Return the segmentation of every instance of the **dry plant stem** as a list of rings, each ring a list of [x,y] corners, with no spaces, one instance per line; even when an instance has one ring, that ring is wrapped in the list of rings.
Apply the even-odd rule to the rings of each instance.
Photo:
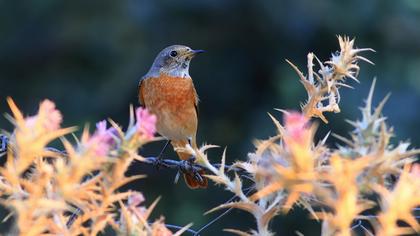
[[[205,167],[211,173],[204,176],[212,180],[217,184],[221,184],[225,186],[227,190],[235,194],[240,201],[231,202],[223,204],[207,212],[207,213],[223,208],[238,208],[247,211],[253,215],[256,221],[257,227],[257,231],[254,231],[253,235],[257,235],[266,236],[272,235],[268,228],[267,215],[274,213],[270,210],[270,206],[264,206],[249,199],[246,193],[243,192],[242,182],[239,176],[235,172],[235,176],[233,180],[228,176],[227,176],[225,171],[226,167],[225,161],[226,155],[226,149],[222,156],[220,165],[218,168],[211,164],[204,151],[210,148],[215,146],[205,146],[200,149],[193,149],[192,147],[186,148],[197,158],[197,162],[201,165]],[[251,235],[242,231],[241,231],[243,235]]]
[[[199,164],[187,162],[188,161],[179,161],[171,159],[161,159],[159,165],[162,167],[175,170],[183,170],[189,173],[198,172],[203,170],[206,171],[210,171],[210,169]],[[139,160],[143,163],[150,165],[154,165],[159,159],[159,155],[158,157],[146,157]],[[224,167],[226,171],[243,172],[244,170],[239,168],[233,167],[230,165],[225,165]],[[216,168],[220,168],[221,164],[219,163],[215,163],[211,165]]]
[[[107,128],[107,121],[102,121],[97,124],[95,132],[91,135],[86,128],[80,139],[76,138],[76,144],[72,144],[62,136],[73,131],[75,128],[60,128],[62,117],[52,101],[44,100],[40,105],[38,114],[30,117],[24,117],[11,98],[7,100],[14,116],[6,116],[15,126],[14,132],[7,137],[1,136],[1,149],[7,150],[6,164],[0,168],[0,195],[2,199],[1,203],[9,208],[16,219],[15,230],[18,235],[96,235],[104,230],[106,226],[112,226],[118,235],[178,235],[185,231],[190,225],[186,226],[174,234],[167,229],[163,223],[163,219],[159,219],[150,224],[148,218],[157,201],[147,208],[140,205],[145,199],[139,192],[119,191],[120,187],[143,176],[125,176],[128,167],[137,157],[137,148],[153,140],[156,118],[142,108],[138,108],[134,119],[134,109],[130,109],[130,125],[125,133],[114,121],[110,123],[115,127]],[[46,145],[56,139],[61,139],[66,151],[59,151]],[[83,213],[72,223],[68,224],[70,213],[79,211],[76,209],[81,209]],[[118,203],[121,209],[127,209],[124,213],[118,210]]]
[[[229,204],[223,204],[209,211],[232,207],[247,211],[254,215],[257,222],[257,230],[249,233],[234,229],[226,230],[241,235],[270,235],[268,224],[276,213],[285,208],[289,209],[296,204],[300,204],[310,211],[315,218],[324,220],[322,235],[351,235],[351,222],[360,217],[360,213],[372,207],[372,203],[366,199],[365,194],[371,192],[375,184],[384,185],[387,175],[400,175],[402,166],[412,161],[418,150],[408,150],[409,143],[401,143],[396,147],[391,146],[389,140],[393,135],[392,129],[388,129],[381,112],[384,100],[372,114],[371,107],[373,85],[367,101],[366,108],[362,109],[363,121],[349,122],[357,129],[351,133],[351,139],[340,138],[348,146],[340,146],[337,150],[325,147],[326,138],[317,145],[313,144],[313,136],[317,126],[307,124],[309,117],[318,117],[327,123],[324,112],[340,112],[339,104],[340,100],[339,87],[351,87],[345,83],[347,77],[356,81],[359,70],[357,62],[361,60],[372,63],[357,53],[374,50],[353,48],[355,42],[346,37],[338,37],[341,52],[333,54],[330,60],[323,63],[311,52],[308,56],[308,75],[304,76],[293,64],[289,62],[297,73],[308,94],[308,99],[302,107],[303,115],[294,113],[285,112],[285,128],[271,115],[278,132],[274,137],[256,143],[257,150],[250,154],[249,162],[238,162],[233,166],[242,168],[253,177],[257,192],[248,198],[242,191],[241,180],[238,176],[231,180],[224,172],[224,154],[221,161],[222,165],[217,168],[208,161],[205,151],[207,147],[191,151],[201,165],[205,166],[211,173],[207,177],[237,195],[240,200]],[[313,199],[322,204],[322,212],[315,212],[312,207],[315,206]],[[404,212],[404,219],[416,227],[409,213]],[[315,73],[313,62],[314,58],[318,63],[319,71]],[[382,215],[382,223],[386,217]]]
[[[169,169],[180,170],[186,171],[191,173],[196,172],[203,170],[209,171],[208,169],[200,165],[194,163],[190,163],[185,161],[179,161],[168,159],[163,159],[160,164],[161,166]],[[84,217],[85,213],[80,210],[75,210],[75,212],[71,215],[66,224],[66,227],[71,228],[75,220],[80,218],[89,219],[88,217]],[[139,159],[144,163],[150,165],[154,165],[159,158],[160,157],[148,157],[143,159]],[[120,157],[123,161],[122,165],[126,166],[133,161],[133,157],[127,154]],[[50,151],[61,155],[65,158],[69,158],[68,157],[67,153],[51,147],[46,147],[45,149]],[[243,172],[245,170],[234,167],[230,165],[224,165],[224,169],[227,171]],[[2,144],[6,150],[8,140],[6,136],[2,136]],[[112,185],[110,181],[104,181],[104,185],[105,189],[111,189]],[[170,225],[165,224],[169,227],[181,229],[183,227]],[[217,168],[220,168],[221,164],[216,163],[211,165]],[[94,177],[89,177],[82,181],[87,182]],[[109,166],[108,171],[112,172],[113,164]],[[198,235],[195,231],[189,230],[189,232]],[[115,176],[114,174],[114,178],[121,179],[121,176]],[[85,222],[82,221],[77,223],[80,224]],[[53,217],[57,219],[60,217],[56,216],[57,217]],[[81,213],[81,215],[78,214]]]
[[[250,201],[247,196],[243,193],[242,188],[238,188],[237,183],[231,181],[231,180],[225,173],[226,166],[225,163],[225,153],[224,153],[220,167],[218,168],[210,163],[207,158],[202,155],[200,159],[205,161],[204,162],[204,166],[215,175],[223,179],[221,180],[226,183],[226,187],[232,192],[236,194],[240,199],[241,201],[248,202]],[[235,175],[237,181],[238,179],[239,181],[239,176]]]
[[[298,74],[300,80],[307,92],[308,96],[306,103],[301,105],[303,113],[306,117],[318,117],[326,123],[329,123],[323,114],[325,112],[332,112],[336,113],[340,112],[339,103],[341,98],[339,91],[340,87],[352,87],[346,84],[346,77],[359,82],[357,78],[360,69],[357,63],[360,60],[373,64],[372,62],[358,54],[365,51],[374,51],[373,49],[367,48],[358,49],[353,48],[355,39],[351,40],[347,37],[338,36],[340,48],[340,52],[333,54],[330,60],[322,63],[313,53],[309,53],[307,57],[308,58],[307,67],[308,73],[306,77],[294,64],[287,60],[286,60]],[[319,72],[315,72],[313,68],[314,66],[313,60],[315,59],[318,62]]]

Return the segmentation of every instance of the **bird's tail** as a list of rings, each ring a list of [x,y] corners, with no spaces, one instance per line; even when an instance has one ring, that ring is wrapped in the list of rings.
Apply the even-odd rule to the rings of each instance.
[[[204,170],[202,170],[197,173],[201,176],[201,179],[202,180],[197,179],[192,173],[183,173],[184,179],[188,187],[192,189],[203,188],[207,188],[208,184],[208,179],[202,176],[203,175],[205,174]],[[174,148],[179,147],[184,147],[188,144],[188,140],[178,140],[176,141],[172,140],[171,143]],[[176,151],[178,156],[182,160],[187,160],[192,157],[190,153],[180,151]]]

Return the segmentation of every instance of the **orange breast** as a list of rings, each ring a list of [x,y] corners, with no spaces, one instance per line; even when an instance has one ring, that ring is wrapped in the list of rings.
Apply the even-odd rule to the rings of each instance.
[[[157,131],[162,135],[172,140],[180,140],[195,136],[197,128],[197,116],[195,107],[198,100],[193,83],[191,78],[187,78],[171,77],[166,75],[162,75],[158,78],[147,78],[141,82],[139,94],[140,102],[144,104],[150,111],[156,115],[158,119],[157,124]]]

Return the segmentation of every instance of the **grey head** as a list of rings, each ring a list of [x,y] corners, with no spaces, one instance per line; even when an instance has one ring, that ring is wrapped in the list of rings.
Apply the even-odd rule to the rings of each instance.
[[[177,77],[189,77],[189,67],[191,59],[196,55],[205,51],[203,50],[194,50],[189,47],[181,45],[174,45],[167,47],[160,52],[155,59],[152,66],[148,72],[143,78],[154,77],[158,77],[162,72],[170,76]]]

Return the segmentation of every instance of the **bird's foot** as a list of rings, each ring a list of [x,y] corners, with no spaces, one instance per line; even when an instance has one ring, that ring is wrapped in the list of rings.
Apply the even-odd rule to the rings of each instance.
[[[195,163],[196,159],[196,157],[194,156],[192,156],[188,158],[187,161],[188,163],[189,161],[190,165],[193,165]]]
[[[192,156],[186,160],[182,161],[185,163],[182,165],[181,172],[186,173],[193,176],[194,178],[195,179],[201,183],[203,183],[204,179],[203,178],[200,174],[199,171],[196,166],[194,166],[196,159],[194,156]]]
[[[158,171],[162,165],[163,161],[163,158],[160,156],[159,156],[154,160],[153,165]]]

